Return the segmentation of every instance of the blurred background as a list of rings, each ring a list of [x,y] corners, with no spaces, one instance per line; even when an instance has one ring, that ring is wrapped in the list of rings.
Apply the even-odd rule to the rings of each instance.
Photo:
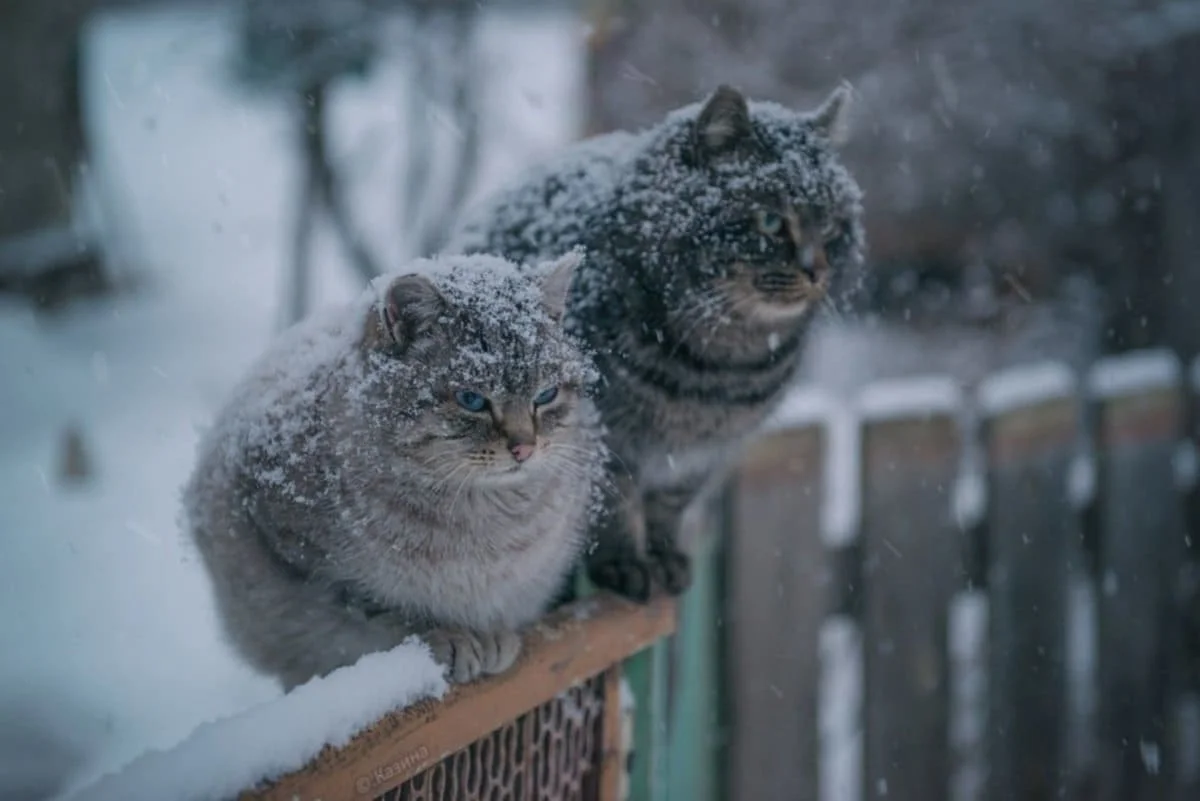
[[[461,208],[572,140],[611,129],[641,127],[723,83],[796,108],[815,106],[842,78],[854,84],[857,101],[845,160],[866,191],[870,263],[855,291],[813,336],[800,388],[842,397],[879,381],[937,374],[970,399],[998,372],[1052,360],[1082,385],[1098,364],[1135,365],[1124,389],[1176,392],[1178,401],[1147,413],[1134,450],[1104,459],[1105,396],[1085,399],[1047,429],[1054,453],[1030,456],[1033,474],[989,471],[986,414],[954,412],[955,442],[942,448],[933,428],[877,457],[832,434],[812,453],[803,435],[777,440],[747,471],[758,506],[727,504],[724,521],[737,534],[763,529],[800,565],[820,547],[820,577],[798,570],[764,586],[820,587],[784,601],[738,595],[755,554],[719,551],[713,619],[779,619],[748,644],[719,626],[715,656],[728,685],[758,688],[752,698],[722,689],[703,725],[731,767],[716,780],[735,798],[817,798],[853,798],[888,794],[887,770],[935,776],[936,794],[891,779],[896,798],[1056,797],[1165,798],[1200,786],[1200,707],[1193,635],[1197,612],[1186,440],[1193,417],[1184,387],[1200,335],[1200,3],[1195,0],[485,0],[3,0],[0,4],[0,799],[44,799],[182,738],[199,723],[277,695],[278,689],[239,664],[220,641],[203,572],[178,533],[178,490],[189,472],[196,439],[240,374],[280,328],[315,308],[351,298],[373,274],[439,248]],[[844,682],[884,646],[870,625],[873,524],[909,519],[900,539],[944,528],[947,548],[928,571],[895,571],[888,592],[904,592],[944,566],[946,591],[913,598],[912,617],[934,614],[937,624],[911,635],[933,640],[939,665],[965,653],[967,684],[921,677],[910,699],[946,701],[910,752],[862,732],[901,733],[862,711],[863,682]],[[954,686],[995,714],[995,692],[970,688],[970,666],[1013,671],[1068,698],[1068,630],[1082,638],[1069,709],[1076,737],[1058,736],[1021,795],[985,783],[988,725],[968,716],[951,726]],[[1078,550],[1034,551],[1063,569],[1030,585],[1050,606],[1013,613],[1048,616],[1050,634],[1015,639],[1010,662],[989,662],[986,629],[998,632],[995,564],[999,537],[1077,544]],[[857,514],[810,510],[822,541],[776,494],[819,496],[836,443],[896,469],[936,452],[935,466]],[[1165,616],[1165,631],[1114,674],[1101,658],[1104,596]],[[1129,544],[1153,542],[1153,570],[1106,596],[1117,529]],[[999,525],[971,499],[1011,479],[1010,509],[1027,503],[1042,513]],[[1012,701],[1036,709],[1000,740],[1059,713],[1053,691]],[[805,645],[737,659],[777,636],[786,625]],[[1108,784],[1093,777],[1107,737],[1119,772]],[[790,603],[817,607],[842,623],[807,625]],[[1100,686],[1120,697],[1133,681],[1129,705],[1105,711]],[[1157,776],[1165,752],[1172,776],[1145,790],[1137,777]],[[1069,504],[1068,479],[1094,488]],[[777,762],[756,763],[779,737]],[[858,587],[829,602],[830,584]],[[1032,474],[1051,500],[1033,502]],[[1118,492],[1149,516],[1110,501]],[[768,671],[792,677],[785,693]],[[923,523],[917,506],[940,510]],[[786,716],[756,719],[767,706]]]

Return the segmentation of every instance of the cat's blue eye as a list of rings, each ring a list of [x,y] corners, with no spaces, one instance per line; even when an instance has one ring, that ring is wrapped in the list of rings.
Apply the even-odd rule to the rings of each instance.
[[[479,412],[484,410],[487,405],[487,399],[479,393],[471,390],[460,390],[455,393],[455,399],[462,408],[472,412]]]
[[[781,215],[773,212],[761,212],[758,216],[758,226],[761,232],[770,236],[776,236],[783,230],[784,224],[784,220]]]
[[[558,387],[554,386],[545,389],[540,392],[534,397],[533,402],[535,406],[543,406],[549,404],[554,401],[558,394]]]

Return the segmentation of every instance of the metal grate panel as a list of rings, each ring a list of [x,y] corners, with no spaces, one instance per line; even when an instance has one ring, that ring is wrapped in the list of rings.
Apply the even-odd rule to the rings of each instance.
[[[565,692],[377,797],[373,801],[598,801],[603,744],[604,680],[603,674]]]

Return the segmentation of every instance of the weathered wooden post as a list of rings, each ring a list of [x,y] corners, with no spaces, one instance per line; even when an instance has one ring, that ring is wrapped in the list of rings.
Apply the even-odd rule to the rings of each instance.
[[[1187,556],[1184,567],[1185,572],[1181,596],[1183,615],[1182,647],[1181,656],[1183,672],[1182,692],[1176,714],[1179,741],[1180,761],[1176,775],[1176,799],[1200,798],[1200,480],[1198,458],[1200,451],[1200,356],[1191,362],[1188,380],[1188,428],[1189,446],[1182,451],[1182,476],[1187,482],[1185,504]]]
[[[1098,796],[1101,801],[1138,801],[1166,798],[1178,755],[1172,752],[1168,709],[1176,683],[1179,615],[1177,593],[1186,548],[1181,501],[1176,485],[1175,461],[1182,433],[1183,411],[1179,363],[1172,353],[1164,351],[1147,351],[1100,361],[1089,374],[1089,391],[1098,403],[1097,437],[1099,446],[1099,568],[1101,589],[1099,601],[1099,725]]]
[[[1047,801],[1063,797],[1067,700],[1066,645],[1070,562],[1078,556],[1079,527],[1067,490],[1067,480],[1078,437],[1078,401],[1075,378],[1065,364],[1047,363],[1015,368],[989,377],[980,385],[979,396],[987,452],[988,484],[987,545],[988,559],[989,638],[988,798],[992,801]]]
[[[938,801],[948,798],[950,685],[947,646],[947,621],[950,599],[961,583],[961,553],[959,529],[952,515],[951,494],[958,473],[960,450],[958,415],[962,403],[959,388],[951,379],[932,377],[882,383],[865,388],[859,403],[863,421],[863,481],[862,536],[864,566],[865,768],[863,798],[886,797]]]
[[[831,575],[821,532],[827,446],[823,405],[809,398],[791,397],[774,427],[750,449],[732,483],[731,532],[727,542],[728,574],[726,639],[730,714],[729,799],[817,799],[819,756],[818,729],[819,632],[829,607]]]

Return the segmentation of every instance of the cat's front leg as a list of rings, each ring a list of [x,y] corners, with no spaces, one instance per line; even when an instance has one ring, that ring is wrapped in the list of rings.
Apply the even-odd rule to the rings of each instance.
[[[481,632],[460,628],[447,627],[432,630],[422,637],[429,646],[435,661],[447,667],[449,680],[457,684],[471,682],[481,677],[505,672],[514,664],[521,651],[522,641],[518,633],[510,629],[499,629]]]
[[[631,477],[622,471],[610,476],[607,497],[591,528],[592,541],[586,559],[588,577],[594,585],[635,601],[646,603],[651,596],[653,584],[652,567],[645,555],[645,529],[640,495]]]
[[[646,530],[646,551],[654,582],[671,595],[679,595],[689,587],[692,580],[691,559],[679,546],[681,523],[684,513],[699,493],[693,487],[650,488],[642,496],[642,505]]]

